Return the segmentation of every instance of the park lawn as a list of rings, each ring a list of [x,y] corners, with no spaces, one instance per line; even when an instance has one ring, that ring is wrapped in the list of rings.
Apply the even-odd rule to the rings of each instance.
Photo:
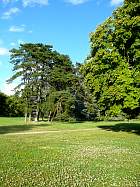
[[[47,130],[54,131],[58,130],[77,129],[85,129],[94,128],[98,126],[99,125],[106,125],[106,122],[75,122],[77,123],[73,122],[47,122],[41,121],[36,123],[34,122],[25,124],[24,119],[25,118],[18,117],[20,118],[11,117],[8,118],[4,117],[0,117],[0,134],[15,133],[19,132],[23,132],[41,131],[49,131]],[[112,125],[117,124],[114,122],[108,122],[108,125]]]
[[[140,121],[136,120],[126,121],[111,121],[105,122],[107,121],[95,122],[88,122],[90,121],[82,122],[49,122],[41,121],[36,123],[34,122],[25,124],[24,119],[23,117],[0,117],[0,134],[15,133],[21,132],[21,133],[25,131],[25,132],[44,131],[48,131],[67,130],[86,129],[98,128],[102,128],[107,130],[122,131],[132,132],[140,134]]]
[[[45,187],[108,187],[112,186],[123,187],[139,187],[140,185],[140,121],[122,122],[100,122],[96,123],[94,122],[72,123],[57,123],[49,124],[44,122],[40,122],[37,124],[31,124],[25,125],[22,118],[0,118],[0,186],[5,187],[13,186],[38,187],[38,186]],[[19,133],[37,132],[44,131],[44,134],[21,134]]]

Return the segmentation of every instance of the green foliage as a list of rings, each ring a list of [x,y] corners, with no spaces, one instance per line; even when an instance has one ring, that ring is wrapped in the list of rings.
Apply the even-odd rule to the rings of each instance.
[[[24,114],[23,103],[23,99],[22,101],[21,97],[15,96],[17,95],[13,96],[8,96],[4,94],[1,91],[0,93],[0,116],[4,116],[13,117],[23,116]]]
[[[48,117],[49,121],[54,119],[57,120],[61,120],[66,121],[70,119],[76,118],[81,115],[82,109],[76,112],[76,115],[74,115],[74,110],[82,98],[79,94],[83,94],[81,83],[81,78],[79,72],[78,64],[74,67],[69,57],[69,56],[61,54],[56,51],[52,51],[52,46],[41,44],[32,44],[28,43],[20,45],[19,49],[11,49],[11,62],[13,65],[14,75],[9,79],[9,83],[10,82],[17,78],[21,77],[21,81],[17,88],[15,89],[20,90],[22,87],[21,92],[24,103],[25,116],[30,118],[39,120],[39,117]]]
[[[4,93],[0,92],[0,116],[8,116],[7,111],[8,106],[7,103],[7,97]]]
[[[46,109],[48,113],[49,115],[50,113],[50,117],[49,120],[52,121],[53,119],[58,120],[64,121],[68,121],[74,117],[74,113],[73,113],[75,106],[75,99],[69,91],[65,91],[65,90],[63,91],[54,91],[50,93],[47,99],[46,105]]]
[[[140,27],[139,20],[140,20],[139,11],[140,7],[140,3],[135,2],[131,2],[125,1],[123,6],[114,11],[113,15],[97,28],[95,32],[91,33],[90,37],[91,45],[91,55],[87,58],[86,62],[81,69],[82,74],[83,72],[85,86],[88,91],[95,99],[97,103],[97,107],[100,112],[100,119],[110,119],[116,117],[119,119],[123,118],[127,116],[129,118],[138,116],[138,112],[140,104],[140,60],[140,55],[139,51],[140,37],[139,31]]]
[[[15,95],[11,96],[10,95],[7,99],[8,111],[7,109],[8,116],[13,117],[19,117],[24,116],[24,106],[22,98]]]

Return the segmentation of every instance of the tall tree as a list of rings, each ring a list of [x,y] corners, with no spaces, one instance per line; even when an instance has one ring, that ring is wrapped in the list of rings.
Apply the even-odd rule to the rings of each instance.
[[[40,109],[39,107],[41,102],[41,97],[42,93],[48,86],[48,73],[50,70],[52,62],[53,56],[52,46],[40,44],[34,44],[29,43],[25,44],[21,44],[19,48],[20,49],[12,49],[11,52],[11,61],[10,61],[14,66],[13,70],[15,71],[14,75],[7,81],[10,82],[19,77],[21,78],[21,81],[17,88],[23,86],[22,93],[22,95],[25,101],[25,121],[27,121],[27,115],[31,117],[34,108],[35,121],[36,120],[38,120],[39,116]]]
[[[87,58],[86,63],[82,66],[81,70],[84,76],[84,80],[86,88],[90,92],[97,103],[97,107],[100,114],[98,115],[100,119],[120,118],[119,117],[123,118],[123,115],[131,118],[135,117],[140,111],[140,59],[139,45],[140,41],[140,32],[139,34],[140,26],[140,17],[139,15],[140,5],[139,1],[128,1],[126,0],[123,6],[115,10],[112,17],[108,18],[105,22],[98,27],[95,32],[91,33],[90,37],[91,47],[91,55]]]
[[[21,76],[21,81],[17,88],[23,86],[22,93],[22,98],[24,99],[25,107],[25,121],[27,121],[27,115],[31,119],[35,118],[35,121],[38,121],[40,116],[42,117],[47,114],[49,120],[56,119],[63,119],[73,115],[73,109],[71,105],[75,104],[74,102],[77,95],[76,90],[79,84],[79,77],[75,74],[75,69],[69,57],[66,55],[61,54],[56,51],[52,50],[52,46],[41,44],[28,44],[24,44],[20,45],[19,49],[11,49],[11,62],[14,66],[14,74],[9,81],[9,82]]]

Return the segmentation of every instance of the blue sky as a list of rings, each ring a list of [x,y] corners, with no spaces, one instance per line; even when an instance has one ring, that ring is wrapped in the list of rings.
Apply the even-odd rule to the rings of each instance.
[[[28,42],[39,43],[41,42],[53,45],[54,49],[61,53],[68,54],[73,62],[73,63],[78,62],[83,63],[85,58],[89,53],[89,32],[95,31],[96,27],[112,14],[113,10],[118,6],[120,6],[123,0],[0,0],[0,90],[8,95],[12,93],[12,89],[16,84],[16,82],[8,86],[5,81],[12,75],[12,67],[9,62],[9,50],[13,48],[18,48],[20,43]]]

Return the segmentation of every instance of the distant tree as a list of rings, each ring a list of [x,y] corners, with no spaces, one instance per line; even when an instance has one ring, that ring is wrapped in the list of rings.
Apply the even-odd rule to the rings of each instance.
[[[140,111],[140,53],[139,49],[140,39],[140,23],[139,25],[140,17],[139,13],[140,11],[140,5],[139,1],[130,1],[126,0],[123,6],[115,10],[112,17],[108,18],[105,22],[98,27],[95,32],[91,33],[90,37],[91,47],[91,53],[82,67],[81,71],[84,77],[84,81],[86,88],[92,95],[96,102],[96,106],[98,110],[98,117],[101,119],[114,119],[116,118],[121,119],[125,117],[132,118],[136,117]]]
[[[7,98],[7,97],[4,93],[0,92],[0,116],[8,116],[8,112],[6,111],[8,111]]]
[[[81,86],[80,82],[81,80],[78,74],[77,67],[73,65],[68,56],[58,54],[55,58],[55,62],[50,72],[49,77],[50,81],[49,82],[50,88],[46,102],[43,105],[42,109],[46,111],[48,115],[48,120],[51,121],[54,119],[56,120],[67,121],[76,119],[80,119],[82,107],[81,109],[76,106],[81,102],[83,103],[79,94],[80,92]]]
[[[73,114],[74,109],[75,99],[72,95],[68,90],[64,90],[60,91],[55,91],[50,93],[47,99],[46,106],[47,106],[46,109],[48,113],[48,121],[58,120],[63,121],[69,121],[73,119],[74,121],[74,112]]]
[[[0,93],[0,116],[7,117],[20,117],[24,115],[23,102],[21,98],[21,97],[16,96],[16,95],[11,96],[7,96],[7,95],[1,92]]]
[[[85,120],[87,119],[86,106],[85,107],[86,101],[86,96],[83,83],[83,77],[81,73],[80,74],[80,70],[81,64],[77,62],[73,68],[74,73],[74,77],[72,81],[72,87],[71,87],[73,95],[75,99],[74,115],[76,120],[79,121]]]
[[[7,115],[10,117],[23,117],[24,115],[24,104],[22,98],[18,96],[14,95],[10,96],[8,96],[7,99],[7,107],[8,105],[7,110]]]

